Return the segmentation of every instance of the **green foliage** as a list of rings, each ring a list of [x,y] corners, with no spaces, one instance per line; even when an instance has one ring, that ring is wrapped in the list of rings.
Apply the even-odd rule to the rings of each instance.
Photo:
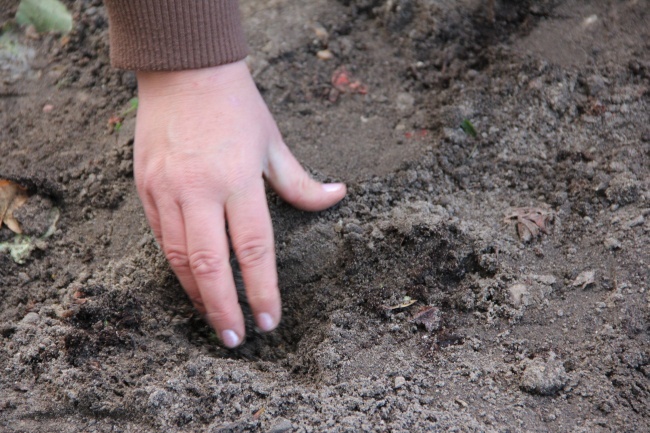
[[[468,135],[473,136],[471,137],[476,138],[478,135],[474,127],[471,122],[467,119],[466,119],[464,120],[463,120],[460,126],[463,131]]]
[[[119,117],[119,121],[117,121],[114,125],[114,132],[118,132],[121,130],[123,123],[124,118],[129,114],[137,110],[139,102],[138,98],[136,97],[135,97],[129,100],[129,108],[126,109]]]
[[[124,113],[123,111],[123,117],[131,113],[132,112],[136,111],[138,107],[139,101],[137,97],[133,97],[129,102],[130,106]]]
[[[22,0],[19,6],[16,16],[16,21],[22,25],[33,25],[38,32],[44,32],[55,31],[65,33],[69,32],[72,28],[72,16],[65,6],[59,0]]]

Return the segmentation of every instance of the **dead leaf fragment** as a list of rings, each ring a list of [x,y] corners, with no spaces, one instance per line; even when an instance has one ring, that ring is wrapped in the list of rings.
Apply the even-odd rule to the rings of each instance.
[[[417,313],[413,317],[413,322],[424,326],[428,332],[432,332],[440,329],[442,320],[440,310],[436,307],[430,306],[426,306],[419,309]]]
[[[539,208],[523,207],[525,208],[517,208],[506,214],[504,221],[506,224],[515,223],[518,235],[523,242],[529,242],[540,235],[541,233],[548,234],[549,225],[554,221],[554,212]]]
[[[409,297],[405,297],[401,303],[396,305],[388,306],[383,307],[387,310],[393,310],[406,308],[416,303],[418,301]]]
[[[595,271],[591,270],[587,270],[589,271],[584,271],[578,275],[572,284],[573,287],[580,287],[583,289],[595,283]]]
[[[333,87],[332,92],[330,92],[330,101],[334,102],[338,99],[338,95],[344,93],[356,93],[364,95],[368,93],[368,88],[364,83],[352,76],[352,75],[345,66],[341,66],[333,72],[331,79],[331,83]]]
[[[19,222],[14,218],[13,213],[26,202],[28,197],[26,188],[23,187],[9,180],[0,179],[0,221],[6,225],[10,230],[17,234],[21,234],[22,230]]]
[[[261,408],[253,414],[253,418],[254,420],[258,420],[264,413],[265,411],[265,407],[263,407]]]

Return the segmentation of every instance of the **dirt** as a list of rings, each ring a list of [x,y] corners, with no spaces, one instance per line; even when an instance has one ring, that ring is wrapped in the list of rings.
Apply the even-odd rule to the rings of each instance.
[[[149,232],[132,181],[133,114],[129,114],[118,132],[107,121],[125,111],[137,91],[133,73],[109,68],[106,13],[99,0],[68,1],[75,18],[74,30],[66,38],[14,29],[12,51],[0,49],[0,176],[26,185],[33,196],[19,215],[37,244],[23,265],[0,253],[0,428],[3,432],[305,432],[326,431],[637,432],[650,430],[650,222],[650,9],[644,0],[498,1],[491,12],[489,2],[429,0],[305,0],[241,1],[251,47],[250,68],[289,145],[317,178],[347,182],[350,191],[343,203],[317,215],[296,211],[269,192],[284,310],[280,329],[264,336],[250,326],[247,342],[236,351],[225,350],[195,313]],[[521,241],[513,215],[535,207],[548,224],[527,242]],[[368,88],[367,94],[332,92],[331,75],[342,65]],[[473,125],[477,137],[459,127],[465,120]],[[328,48],[334,57],[323,61],[318,52]],[[3,226],[0,242],[13,239]]]

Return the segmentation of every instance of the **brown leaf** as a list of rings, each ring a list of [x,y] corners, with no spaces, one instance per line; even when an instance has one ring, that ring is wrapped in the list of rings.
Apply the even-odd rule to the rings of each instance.
[[[423,325],[427,330],[427,331],[432,332],[441,329],[441,314],[439,309],[435,307],[431,306],[426,306],[419,309],[417,313],[414,315],[412,320],[417,324]]]
[[[540,235],[540,233],[548,234],[548,225],[554,221],[554,212],[539,208],[526,208],[517,208],[505,215],[504,223],[515,223],[518,235],[523,242],[528,242]]]
[[[0,179],[0,221],[6,225],[13,233],[21,234],[22,230],[19,222],[14,217],[13,213],[26,202],[28,197],[26,188],[23,187],[9,180]]]

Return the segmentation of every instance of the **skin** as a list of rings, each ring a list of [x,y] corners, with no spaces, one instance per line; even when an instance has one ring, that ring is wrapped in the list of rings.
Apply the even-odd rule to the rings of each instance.
[[[311,179],[286,146],[272,116],[257,89],[245,63],[241,62],[210,68],[173,72],[138,72],[139,102],[135,139],[134,168],[136,183],[148,221],[166,257],[193,304],[215,330],[227,347],[236,347],[244,340],[245,328],[229,262],[229,240],[233,246],[242,271],[247,297],[259,328],[266,333],[276,328],[281,318],[281,302],[278,288],[272,225],[266,200],[264,179],[286,201],[302,210],[319,211],[334,205],[346,195],[344,184],[322,184]]]

